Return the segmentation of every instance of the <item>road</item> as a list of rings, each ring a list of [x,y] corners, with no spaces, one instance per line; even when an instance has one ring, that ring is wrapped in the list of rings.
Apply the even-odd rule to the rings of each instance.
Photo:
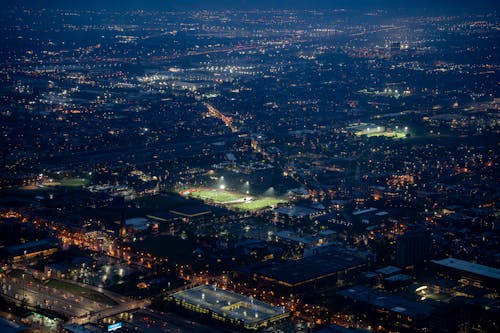
[[[24,302],[29,306],[33,308],[38,307],[56,312],[71,318],[68,324],[84,324],[92,322],[96,322],[104,318],[125,312],[133,310],[145,308],[151,304],[150,299],[138,300],[134,300],[95,288],[80,284],[79,285],[102,293],[118,302],[116,306],[105,305],[89,299],[45,285],[29,278],[28,273],[25,279],[5,275],[0,278],[0,288],[2,293],[8,297],[16,300],[20,303]]]
[[[126,323],[126,324],[136,328],[141,332],[171,332],[194,333],[201,332],[210,333],[233,332],[224,328],[224,330],[206,326],[197,322],[193,321],[172,313],[159,312],[149,309],[143,309],[145,310],[140,310],[134,313],[134,318]]]
[[[106,306],[100,303],[75,295],[35,282],[7,276],[3,276],[0,280],[0,284],[1,292],[5,295],[20,302],[24,302],[31,307],[38,307],[54,311],[69,317],[81,316],[91,312],[95,312],[103,310]]]
[[[116,315],[125,312],[138,309],[142,309],[150,305],[152,303],[148,298],[143,300],[135,300],[117,305],[113,307],[107,308],[100,311],[82,315],[78,317],[71,319],[67,324],[78,324],[83,325],[89,323],[94,323],[104,318]]]

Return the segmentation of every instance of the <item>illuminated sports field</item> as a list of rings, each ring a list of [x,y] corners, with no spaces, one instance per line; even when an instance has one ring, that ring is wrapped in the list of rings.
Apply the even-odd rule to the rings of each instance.
[[[388,131],[378,132],[368,133],[364,133],[361,131],[355,133],[356,136],[365,136],[369,138],[372,137],[382,137],[380,136],[397,139],[401,139],[406,138],[406,136],[407,132],[395,131]]]
[[[195,188],[193,189],[185,189],[179,192],[182,195],[200,199],[206,201],[224,205],[230,208],[238,210],[251,211],[259,210],[275,206],[280,203],[285,203],[287,200],[275,197],[266,196],[262,197],[256,197],[236,192],[227,191],[227,190],[207,188]]]
[[[62,178],[64,179],[60,180],[60,186],[69,187],[78,187],[85,186],[89,184],[89,180],[88,179],[80,178]]]
[[[231,206],[233,207],[240,210],[252,211],[264,209],[264,208],[276,206],[278,204],[287,202],[287,200],[271,197],[262,197],[256,199],[252,201],[248,201],[243,203],[238,203]]]
[[[174,293],[172,297],[176,304],[192,311],[210,315],[215,319],[243,325],[245,328],[255,330],[268,326],[272,323],[287,318],[289,314],[283,307],[276,307],[258,300],[239,294],[212,286],[203,285]]]
[[[204,188],[199,189],[191,189],[186,191],[180,192],[183,194],[187,193],[189,196],[203,200],[206,200],[221,204],[239,200],[245,200],[243,199],[250,196],[239,193],[216,189]]]

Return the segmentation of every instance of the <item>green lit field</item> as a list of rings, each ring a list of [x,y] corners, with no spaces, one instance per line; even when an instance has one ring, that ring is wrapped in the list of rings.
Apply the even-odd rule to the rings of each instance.
[[[267,196],[263,197],[256,197],[236,192],[218,189],[204,188],[198,188],[194,189],[185,189],[180,191],[180,195],[196,198],[201,200],[224,205],[231,209],[249,211],[254,211],[277,205],[277,204],[287,202],[285,199]]]
[[[88,179],[80,178],[62,178],[64,179],[60,180],[60,186],[67,187],[78,187],[85,186],[89,184],[89,180]]]
[[[361,131],[355,133],[356,136],[365,136],[369,138],[372,137],[385,137],[397,139],[402,139],[406,137],[407,132],[393,131],[374,132],[372,133],[364,133]]]
[[[243,203],[238,203],[231,206],[239,210],[252,211],[260,210],[269,207],[275,206],[278,204],[287,202],[287,200],[271,197],[262,197],[256,199],[252,201],[248,201]]]
[[[202,200],[206,200],[221,204],[232,201],[241,200],[248,196],[242,194],[223,190],[211,189],[197,189],[188,192],[191,197],[197,198]]]

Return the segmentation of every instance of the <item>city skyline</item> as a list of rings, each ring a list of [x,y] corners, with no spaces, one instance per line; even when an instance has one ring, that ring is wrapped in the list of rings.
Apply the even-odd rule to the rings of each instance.
[[[498,332],[500,263],[498,222],[500,190],[499,145],[499,21],[496,2],[314,1],[77,1],[12,1],[0,15],[0,131],[0,332],[311,332]]]

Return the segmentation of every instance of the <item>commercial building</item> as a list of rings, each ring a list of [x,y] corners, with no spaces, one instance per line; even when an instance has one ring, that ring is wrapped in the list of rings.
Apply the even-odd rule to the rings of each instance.
[[[336,294],[351,304],[356,313],[364,313],[371,321],[375,321],[387,328],[394,328],[403,331],[426,331],[429,325],[429,321],[431,317],[434,307],[428,304],[413,301],[392,293],[378,291],[370,288],[358,285],[340,291]]]
[[[283,307],[276,307],[252,298],[213,286],[206,285],[203,285],[174,293],[171,297],[175,304],[188,310],[203,314],[217,320],[230,324],[242,327],[248,330],[256,330],[267,327],[288,317],[289,313]]]
[[[419,230],[414,230],[407,233],[398,237],[396,241],[396,261],[398,265],[402,267],[411,266],[418,264],[425,260],[428,256],[430,252],[431,244],[431,239],[429,234],[425,230],[417,229]]]
[[[498,286],[500,285],[500,269],[488,266],[472,263],[470,262],[449,257],[441,260],[432,260],[434,268],[440,273],[455,280],[460,280],[465,283],[474,285],[478,287],[485,287],[498,290]]]
[[[6,247],[6,250],[9,255],[9,259],[14,263],[24,261],[28,261],[36,259],[41,259],[46,258],[59,250],[59,243],[53,239],[48,238],[37,241],[29,242],[12,246]]]
[[[363,258],[355,256],[344,251],[331,249],[329,252],[302,258],[298,260],[292,260],[281,263],[273,263],[265,266],[254,271],[254,277],[271,283],[289,288],[295,288],[308,287],[317,283],[340,283],[351,275],[367,265],[367,260]]]

